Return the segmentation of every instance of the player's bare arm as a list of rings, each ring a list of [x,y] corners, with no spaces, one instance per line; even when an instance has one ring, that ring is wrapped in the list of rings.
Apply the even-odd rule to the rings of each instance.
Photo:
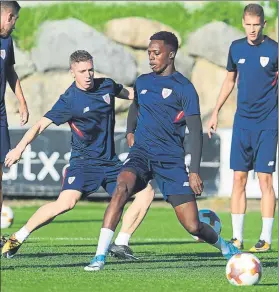
[[[19,160],[27,145],[31,143],[34,139],[44,131],[52,122],[51,120],[45,117],[42,117],[34,126],[29,129],[15,148],[10,151],[7,155],[5,159],[5,165],[6,167],[10,167]]]
[[[122,99],[126,99],[133,100],[134,98],[134,91],[132,87],[123,87],[123,88],[120,93],[119,93],[117,97]]]
[[[8,70],[7,71],[7,80],[12,90],[15,94],[19,102],[20,123],[21,126],[25,125],[28,121],[29,117],[29,113],[26,101],[24,97],[20,82],[20,81],[17,74],[14,69],[14,66],[9,66]]]
[[[217,102],[210,119],[208,123],[207,130],[209,138],[211,138],[212,132],[216,132],[218,123],[218,114],[220,110],[228,98],[232,91],[235,85],[237,74],[236,70],[233,72],[227,72],[227,75],[223,83]]]

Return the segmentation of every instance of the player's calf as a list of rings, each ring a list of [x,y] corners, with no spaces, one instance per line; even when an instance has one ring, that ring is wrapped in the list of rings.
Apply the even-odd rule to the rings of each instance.
[[[128,190],[127,184],[123,182],[121,182],[117,184],[117,185],[111,200],[105,212],[104,218],[103,227],[114,231],[116,228],[119,222],[123,212],[124,207],[128,200],[131,196],[132,192]]]
[[[213,244],[217,242],[218,238],[218,236],[214,229],[212,228],[208,225],[198,221],[194,226],[191,226],[192,229],[188,230],[189,233],[201,239],[210,244]],[[194,228],[196,229],[193,229]]]
[[[115,204],[118,208],[123,208],[129,199],[132,195],[132,193],[133,192],[129,191],[128,186],[125,182],[118,182],[112,198],[111,203]]]
[[[214,246],[219,249],[224,257],[228,260],[234,255],[240,253],[240,250],[235,246],[231,243],[226,241],[215,232],[213,228],[212,228],[208,225],[201,222],[199,222],[199,227],[194,235],[195,236],[197,236],[202,239],[206,242]]]

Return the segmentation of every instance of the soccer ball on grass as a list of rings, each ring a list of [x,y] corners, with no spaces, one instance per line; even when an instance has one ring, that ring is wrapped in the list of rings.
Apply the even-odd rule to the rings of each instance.
[[[262,275],[262,266],[260,261],[255,255],[248,253],[240,253],[242,254],[237,254],[232,257],[228,262],[226,268],[226,276],[229,282],[234,285],[239,286],[248,286],[257,284],[260,280]]]
[[[11,226],[13,222],[14,216],[12,209],[9,207],[4,205],[2,206],[1,219],[1,229],[7,228]]]

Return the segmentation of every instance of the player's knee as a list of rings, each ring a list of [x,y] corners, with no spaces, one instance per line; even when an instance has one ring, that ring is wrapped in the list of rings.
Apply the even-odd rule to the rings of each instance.
[[[198,236],[200,233],[200,229],[201,227],[198,221],[194,222],[192,222],[188,224],[187,224],[186,228],[189,233],[195,236]]]
[[[118,182],[116,187],[115,192],[113,196],[113,200],[116,201],[120,201],[127,200],[129,197],[129,193],[127,184],[124,182]]]
[[[247,178],[246,174],[241,174],[235,173],[234,176],[234,186],[238,187],[239,188],[245,188],[247,182]]]
[[[136,194],[136,199],[140,201],[142,204],[147,206],[148,208],[149,206],[153,200],[155,195],[155,192],[153,188],[149,183],[146,188],[140,192]]]
[[[74,208],[76,204],[76,200],[74,199],[69,199],[67,200],[57,200],[56,203],[58,211],[58,213],[66,212],[73,209]]]
[[[153,200],[154,196],[155,196],[155,192],[153,188],[149,183],[145,189],[146,197],[147,198],[150,200]]]
[[[259,182],[261,190],[264,193],[262,194],[268,193],[273,190],[273,185],[272,176],[267,174],[265,175],[259,176]]]
[[[71,210],[75,207],[76,203],[76,200],[72,200],[68,202],[67,206],[67,210]]]

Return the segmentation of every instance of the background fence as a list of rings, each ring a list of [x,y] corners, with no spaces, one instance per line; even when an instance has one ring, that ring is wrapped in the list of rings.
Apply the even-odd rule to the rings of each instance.
[[[42,133],[32,144],[27,147],[19,163],[14,165],[9,169],[4,169],[3,182],[4,195],[6,198],[13,197],[56,197],[60,191],[63,174],[68,164],[70,156],[70,148],[71,134],[69,130],[65,129],[53,129],[51,128]],[[230,196],[232,187],[233,173],[229,168],[229,163],[231,136],[231,130],[220,130],[218,134],[209,139],[206,133],[204,133],[204,140],[201,167],[201,176],[204,182],[204,195],[211,196]],[[121,161],[125,160],[129,151],[123,130],[117,130],[115,133],[115,139],[116,151]],[[253,172],[250,172],[247,187],[247,197],[256,198],[261,196],[257,178]],[[12,146],[16,145],[23,135],[26,129],[12,128],[10,131]],[[97,193],[90,195],[90,198],[107,197],[107,195],[101,187]],[[185,163],[189,165],[190,159],[190,155],[187,150],[187,134],[185,139],[186,147],[186,152]],[[152,182],[155,189],[157,198],[163,198],[155,182]],[[277,194],[278,187],[277,173],[274,176],[274,183]]]

